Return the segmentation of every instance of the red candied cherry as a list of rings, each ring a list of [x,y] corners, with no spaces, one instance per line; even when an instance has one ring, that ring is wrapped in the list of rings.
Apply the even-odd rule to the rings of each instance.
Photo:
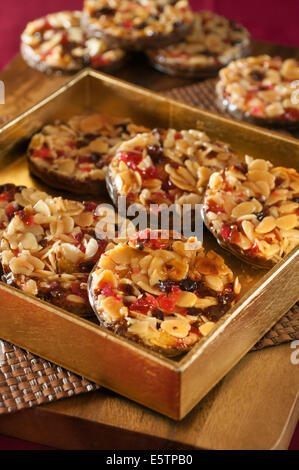
[[[17,212],[16,213],[25,225],[30,226],[34,224],[34,216],[29,212],[25,209]]]
[[[133,26],[133,22],[129,20],[123,22],[123,26],[128,29],[131,29]]]
[[[210,212],[212,212],[216,214],[221,213],[225,213],[225,209],[217,205],[214,201],[210,201],[208,205],[207,213]]]
[[[150,310],[160,307],[156,298],[152,296],[147,296],[142,298],[138,299],[129,306],[130,310],[136,311],[146,315]]]
[[[226,225],[224,224],[221,229],[221,235],[224,240],[233,243],[238,243],[240,239],[239,233],[236,225],[232,224],[233,225]]]
[[[176,286],[173,286],[170,294],[162,294],[157,298],[158,302],[161,309],[169,313],[173,313],[174,310],[179,296],[181,292],[180,288]]]
[[[52,157],[50,149],[47,147],[44,146],[38,149],[35,149],[34,152],[33,157],[35,158],[39,158],[43,159],[50,158]]]
[[[142,179],[145,180],[150,179],[159,178],[159,175],[156,167],[152,166],[144,170],[141,170],[140,172],[142,176]]]
[[[260,251],[258,245],[257,241],[256,240],[248,251],[249,252],[253,254],[257,254]]]
[[[100,67],[105,65],[110,62],[110,60],[99,55],[97,56],[92,56],[91,59],[91,65],[94,67]]]
[[[141,162],[142,158],[142,153],[140,152],[129,151],[127,152],[120,152],[119,157],[119,161],[124,161],[130,169],[136,170],[138,164]]]
[[[15,204],[10,204],[6,207],[5,211],[6,217],[7,215],[8,220],[11,220],[13,217],[17,209],[16,208],[14,205]]]
[[[83,202],[86,211],[95,212],[95,211],[97,208],[97,204],[91,201],[87,201]]]
[[[251,114],[255,116],[263,116],[264,112],[263,114],[263,108],[260,106],[255,106],[251,108]]]
[[[290,120],[295,121],[299,121],[299,110],[294,108],[286,108],[284,116],[284,118]]]
[[[115,296],[112,284],[108,283],[104,283],[99,290],[100,290],[100,294],[104,297],[113,297]]]

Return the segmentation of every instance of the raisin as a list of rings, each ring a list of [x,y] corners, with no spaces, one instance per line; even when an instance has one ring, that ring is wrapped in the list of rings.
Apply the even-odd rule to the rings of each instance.
[[[164,320],[164,315],[163,311],[157,308],[155,308],[152,312],[152,316],[162,321]]]
[[[85,139],[81,139],[77,141],[76,144],[76,148],[79,149],[80,149],[88,145],[88,141],[85,140]]]
[[[216,293],[215,291],[205,285],[204,282],[198,281],[197,282],[197,289],[196,291],[198,296],[202,298],[208,296],[215,297]]]
[[[235,164],[234,167],[236,170],[244,174],[246,174],[248,171],[248,165],[242,162]]]
[[[104,7],[101,9],[96,11],[93,15],[94,17],[99,18],[104,15],[111,16],[115,14],[116,10],[114,8],[108,7]]]
[[[82,60],[83,66],[89,67],[87,66],[89,66],[91,61],[91,57],[87,54],[85,54],[82,56]]]
[[[84,273],[90,273],[94,266],[93,262],[87,261],[85,262],[80,263],[78,267],[79,271],[79,272]]]
[[[213,150],[209,152],[206,156],[206,158],[210,159],[215,158],[217,158],[218,153],[215,151]]]
[[[178,284],[174,281],[168,279],[168,280],[163,281],[161,280],[158,281],[158,285],[162,292],[169,293],[171,292],[173,287],[177,285]]]
[[[48,300],[55,299],[60,299],[62,298],[64,293],[64,289],[60,286],[60,284],[56,282],[52,282],[50,285],[50,291],[45,295],[44,299],[46,300],[46,296]]]
[[[199,286],[197,281],[194,281],[188,278],[181,281],[180,280],[179,286],[181,290],[190,292],[194,292]]]
[[[92,162],[97,164],[102,157],[103,157],[103,153],[99,153],[95,152],[91,155],[91,160]]]
[[[143,21],[143,22],[137,25],[135,25],[135,29],[139,30],[143,29],[147,26],[147,22]]]
[[[132,285],[130,284],[122,284],[120,288],[121,288],[122,292],[127,296],[131,296],[134,295],[134,289]]]
[[[265,75],[261,72],[257,70],[254,70],[250,72],[250,76],[253,80],[258,81],[262,81],[265,77]]]
[[[258,221],[262,221],[265,217],[269,215],[269,211],[266,209],[264,209],[264,210],[257,213],[256,216]]]
[[[194,307],[190,307],[186,309],[188,314],[194,316],[199,316],[203,314],[203,310],[199,308]]]
[[[13,184],[3,184],[5,185],[0,185],[0,193],[2,193],[8,191],[13,191],[15,189],[15,185]]]
[[[123,133],[124,133],[128,134],[128,130],[127,128],[130,123],[131,122],[126,122],[122,123],[119,123],[114,126],[114,127],[118,129]]]
[[[235,294],[233,293],[221,293],[218,298],[219,298],[219,303],[223,305],[230,305],[235,298]]]
[[[220,304],[218,305],[209,307],[204,310],[204,314],[205,316],[209,321],[216,322],[229,310],[230,306],[231,305],[225,304]]]
[[[140,242],[142,241],[137,240],[135,246],[137,249],[141,251],[144,250],[145,246],[144,243]]]
[[[163,149],[161,146],[156,145],[152,145],[147,147],[147,151],[154,163],[158,164],[163,162],[164,158]]]

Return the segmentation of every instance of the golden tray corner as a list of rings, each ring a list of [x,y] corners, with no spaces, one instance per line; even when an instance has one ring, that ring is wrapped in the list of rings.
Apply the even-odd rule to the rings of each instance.
[[[246,279],[245,288],[240,300],[209,335],[203,339],[189,352],[179,359],[170,359],[162,356],[104,329],[94,322],[67,312],[0,282],[0,337],[148,407],[176,420],[182,419],[200,400],[252,347],[299,298],[299,248],[294,250],[272,269],[268,271],[258,271],[244,265],[241,261],[222,251],[210,235],[206,235],[205,243],[221,253],[229,264]],[[293,138],[229,119],[208,111],[201,110],[90,69],[85,69],[48,97],[5,125],[0,130],[0,183],[10,182],[44,187],[29,175],[24,154],[25,144],[33,133],[46,123],[89,110],[100,111],[131,118],[138,123],[153,127],[197,128],[206,132],[213,138],[227,142],[237,151],[268,159],[275,163],[298,168],[299,156],[299,141]]]

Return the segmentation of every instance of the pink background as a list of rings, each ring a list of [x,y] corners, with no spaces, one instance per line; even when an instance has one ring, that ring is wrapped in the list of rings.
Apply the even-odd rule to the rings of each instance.
[[[195,10],[204,8],[213,10],[230,18],[241,22],[248,28],[255,39],[266,40],[277,43],[299,46],[298,20],[299,16],[299,0],[251,0],[246,2],[237,0],[189,0]],[[25,26],[26,22],[50,12],[53,12],[64,9],[80,9],[84,0],[28,0],[24,1],[16,0],[2,0],[0,6],[0,42],[1,46],[0,69],[18,52],[19,44],[19,36]]]
[[[194,9],[209,9],[243,23],[250,31],[254,39],[262,40],[299,47],[299,31],[298,27],[299,11],[299,0],[252,0],[245,2],[237,0],[189,0]],[[65,9],[81,9],[82,0],[10,0],[6,1],[2,0],[0,6],[0,43],[1,47],[0,64],[0,69],[6,65],[18,52],[19,46],[19,37],[27,22],[44,14]],[[5,437],[0,435],[0,450],[7,449],[41,449],[44,447]],[[291,449],[299,449],[299,425],[291,445]]]

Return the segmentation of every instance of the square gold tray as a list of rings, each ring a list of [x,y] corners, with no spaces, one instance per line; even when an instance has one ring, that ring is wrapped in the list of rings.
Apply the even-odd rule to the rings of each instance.
[[[267,271],[253,269],[220,248],[211,235],[204,232],[203,246],[216,250],[240,277],[243,287],[240,300],[219,322],[217,327],[186,354],[178,359],[166,358],[100,327],[94,318],[82,318],[51,305],[0,282],[0,337],[148,407],[177,420],[182,419],[199,401],[251,348],[299,298],[299,248],[294,250],[272,269]],[[28,138],[45,124],[87,111],[99,111],[125,117],[130,117],[137,123],[152,127],[196,128],[207,132],[212,138],[228,142],[236,151],[271,160],[275,165],[284,165],[298,169],[299,155],[299,143],[296,139],[265,130],[186,105],[141,88],[89,69],[85,69],[51,95],[0,129],[0,184],[9,182],[42,188],[52,194],[58,194],[47,188],[29,175],[25,155]]]

